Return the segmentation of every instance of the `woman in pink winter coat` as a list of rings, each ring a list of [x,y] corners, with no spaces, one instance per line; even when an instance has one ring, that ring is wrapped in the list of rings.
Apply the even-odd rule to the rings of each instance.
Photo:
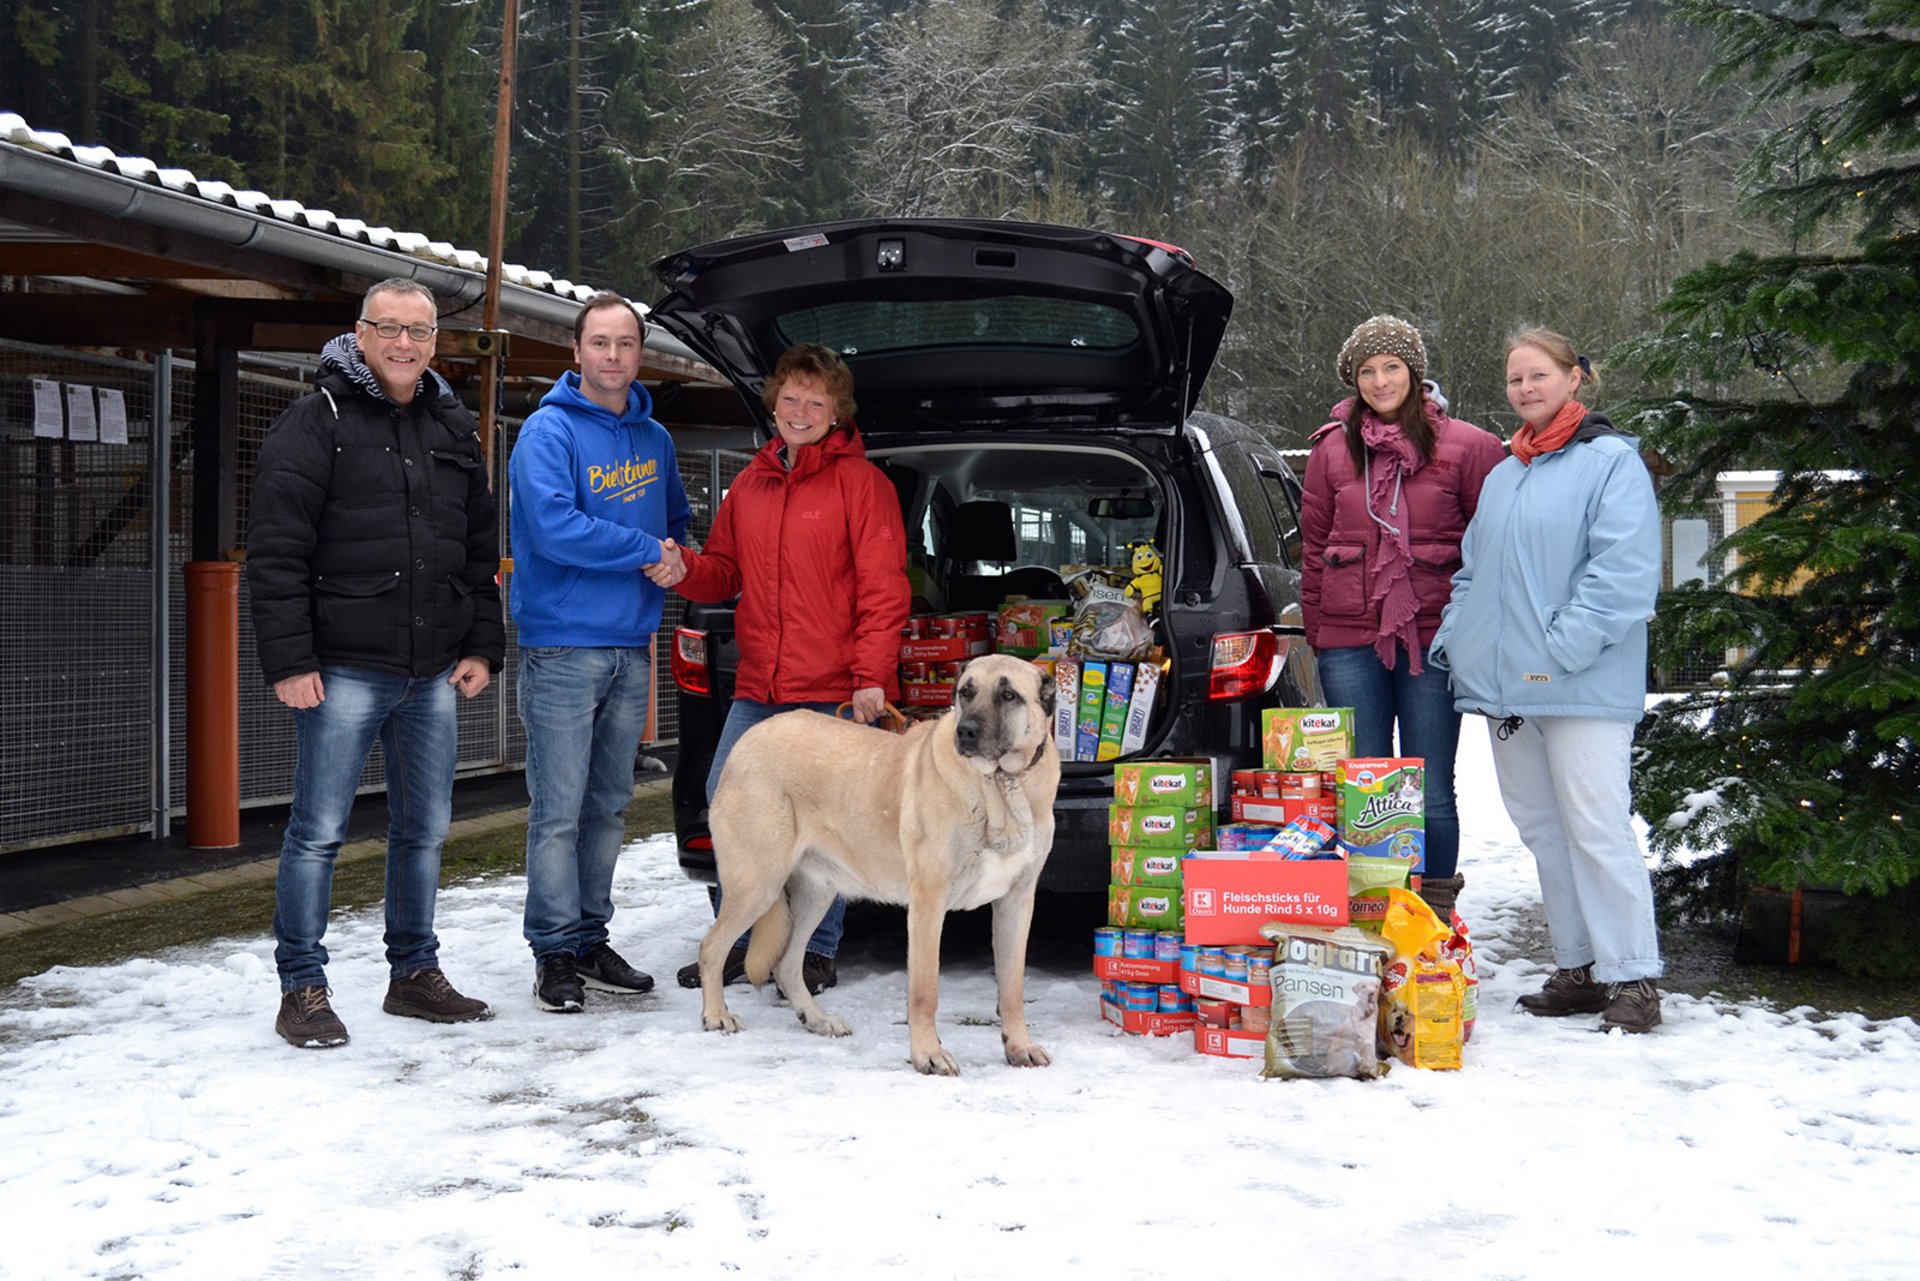
[[[1487,474],[1505,457],[1504,445],[1491,433],[1448,416],[1435,386],[1425,381],[1426,351],[1418,330],[1396,317],[1378,314],[1356,327],[1338,354],[1338,375],[1358,393],[1334,406],[1331,420],[1315,433],[1304,485],[1302,597],[1307,638],[1316,650],[1319,674],[1328,705],[1354,708],[1356,755],[1421,757],[1425,760],[1426,846],[1422,894],[1444,917],[1464,883],[1458,868],[1459,831],[1453,766],[1460,725],[1446,673],[1424,661],[1461,560],[1460,543]]]

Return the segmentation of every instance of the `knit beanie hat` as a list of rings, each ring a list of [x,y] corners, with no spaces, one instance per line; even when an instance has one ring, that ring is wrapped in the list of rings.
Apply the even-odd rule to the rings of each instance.
[[[1337,364],[1338,376],[1349,385],[1356,385],[1357,369],[1374,355],[1394,354],[1408,365],[1413,386],[1418,387],[1425,377],[1426,353],[1420,334],[1412,325],[1396,317],[1382,314],[1371,317],[1354,328],[1339,353]]]

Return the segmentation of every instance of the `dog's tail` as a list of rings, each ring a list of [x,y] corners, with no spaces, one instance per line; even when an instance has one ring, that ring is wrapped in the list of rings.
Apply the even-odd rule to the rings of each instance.
[[[757,987],[767,981],[777,960],[786,948],[791,930],[791,914],[785,888],[753,927],[744,961],[746,978]]]

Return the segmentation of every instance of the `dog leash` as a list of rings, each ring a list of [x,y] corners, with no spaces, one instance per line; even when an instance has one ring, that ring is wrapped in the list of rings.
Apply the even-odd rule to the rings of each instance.
[[[874,723],[896,734],[906,732],[912,722],[901,710],[891,703],[886,702],[882,716]],[[852,703],[849,701],[839,704],[835,711],[836,718],[851,720]]]

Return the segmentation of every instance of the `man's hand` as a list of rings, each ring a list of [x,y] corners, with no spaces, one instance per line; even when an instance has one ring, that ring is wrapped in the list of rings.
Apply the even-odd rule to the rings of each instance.
[[[278,700],[291,709],[308,709],[319,705],[325,698],[323,681],[318,670],[282,679],[274,684],[273,691]]]
[[[653,564],[644,567],[643,571],[652,583],[663,588],[673,587],[686,577],[686,566],[679,546],[670,538],[661,541],[661,559]]]
[[[853,719],[859,724],[872,724],[884,715],[886,707],[885,690],[881,687],[867,687],[853,691],[852,704]]]
[[[470,699],[479,695],[489,686],[491,679],[490,665],[484,660],[476,657],[464,657],[458,661],[448,681],[466,697]]]

